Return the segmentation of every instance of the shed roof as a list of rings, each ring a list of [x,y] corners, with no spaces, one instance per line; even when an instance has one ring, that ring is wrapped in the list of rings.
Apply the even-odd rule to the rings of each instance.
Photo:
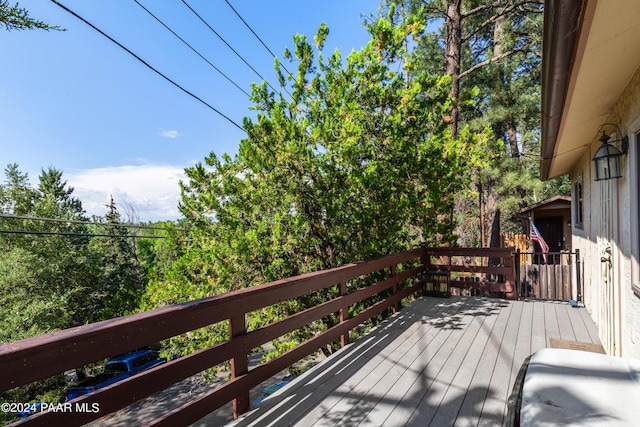
[[[536,210],[566,209],[570,209],[571,205],[571,197],[566,195],[558,195],[534,204],[527,207],[519,210],[516,214],[522,214]]]

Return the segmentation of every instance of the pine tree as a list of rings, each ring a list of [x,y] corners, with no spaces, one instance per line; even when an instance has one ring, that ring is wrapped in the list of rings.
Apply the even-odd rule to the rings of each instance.
[[[31,18],[25,8],[21,8],[17,2],[12,6],[10,5],[8,0],[0,0],[0,25],[4,26],[5,30],[9,31],[14,30],[37,29],[65,31],[61,27],[49,25],[41,21]]]

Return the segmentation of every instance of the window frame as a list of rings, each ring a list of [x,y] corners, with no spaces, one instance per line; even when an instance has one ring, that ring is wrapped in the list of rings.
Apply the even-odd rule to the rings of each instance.
[[[572,227],[575,227],[581,230],[585,229],[584,228],[584,194],[583,175],[581,174],[577,176],[572,186],[572,200],[574,200],[574,211]]]
[[[631,253],[632,271],[631,286],[635,295],[640,298],[640,201],[640,196],[638,193],[640,189],[640,123],[633,128],[633,132],[631,132],[628,156],[629,164],[631,216]],[[636,213],[633,216],[634,209]]]

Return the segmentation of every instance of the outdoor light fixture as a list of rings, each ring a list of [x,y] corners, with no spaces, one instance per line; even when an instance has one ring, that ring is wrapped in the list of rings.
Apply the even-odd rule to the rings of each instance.
[[[618,131],[617,135],[623,134],[616,124],[609,123],[605,123],[597,130],[603,133],[599,140],[603,143],[596,152],[593,158],[595,169],[595,181],[606,180],[622,177],[620,157],[628,152],[628,137],[624,137],[610,142],[611,137],[602,129],[603,126],[608,125],[615,127]],[[621,150],[611,143],[621,142]]]

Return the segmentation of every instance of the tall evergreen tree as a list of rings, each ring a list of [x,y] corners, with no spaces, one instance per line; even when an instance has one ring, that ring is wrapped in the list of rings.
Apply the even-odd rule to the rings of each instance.
[[[42,172],[38,188],[32,188],[27,175],[20,172],[17,164],[11,164],[5,169],[6,181],[0,188],[4,213],[17,216],[1,219],[0,224],[4,232],[0,234],[0,242],[3,249],[0,260],[0,342],[9,341],[70,326],[78,321],[77,307],[84,289],[88,270],[84,262],[89,238],[72,240],[56,233],[87,233],[84,225],[70,225],[65,223],[34,220],[28,217],[43,217],[57,219],[78,219],[82,212],[81,202],[71,196],[73,189],[66,187],[66,182],[61,181],[62,173],[52,168]]]
[[[459,193],[456,205],[457,216],[461,225],[459,229],[460,245],[497,245],[500,230],[518,231],[521,227],[514,215],[517,210],[549,193],[545,188],[565,188],[566,185],[541,184],[538,175],[540,95],[540,73],[543,1],[537,0],[500,0],[488,2],[477,0],[403,0],[398,11],[424,10],[429,24],[439,28],[435,33],[425,34],[417,40],[415,71],[444,72],[452,76],[452,95],[454,101],[450,122],[451,131],[455,133],[460,125],[469,125],[472,129],[479,130],[489,126],[494,132],[493,142],[487,148],[483,165],[474,171],[473,186]],[[383,1],[383,6],[388,7],[392,2]]]
[[[96,238],[91,241],[92,254],[102,260],[93,290],[98,307],[96,307],[96,311],[92,313],[94,320],[101,320],[115,317],[132,312],[137,309],[146,284],[146,278],[144,270],[138,261],[135,242],[128,229],[122,225],[119,212],[112,196],[105,217],[108,237]]]
[[[0,209],[2,213],[18,215],[24,215],[31,211],[34,202],[35,194],[34,190],[30,188],[28,174],[20,172],[18,165],[14,163],[6,166],[5,171],[5,183],[0,186]]]

